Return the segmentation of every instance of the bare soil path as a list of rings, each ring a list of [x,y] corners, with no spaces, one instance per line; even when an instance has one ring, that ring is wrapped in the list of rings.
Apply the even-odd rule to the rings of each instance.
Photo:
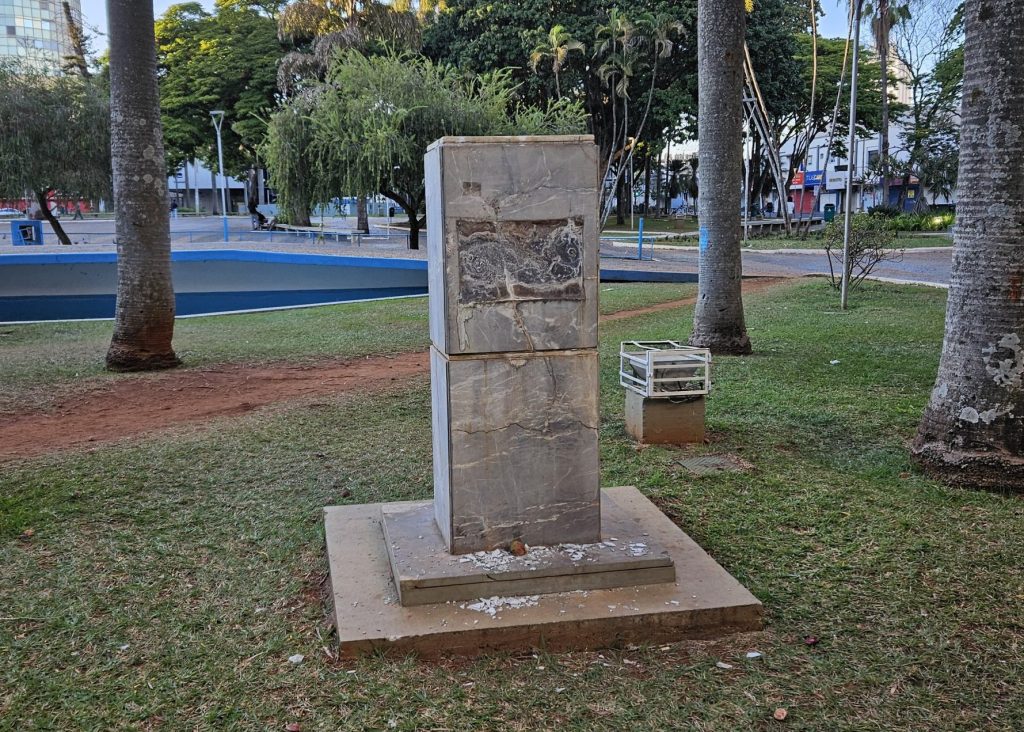
[[[320,362],[311,365],[275,364],[255,366],[228,364],[201,369],[168,372],[156,375],[131,376],[99,386],[84,381],[80,390],[47,412],[26,412],[0,422],[0,461],[37,456],[67,449],[104,443],[150,433],[182,424],[195,424],[218,418],[246,413],[262,407],[305,397],[340,394],[358,390],[363,393],[381,391],[398,381],[429,372],[428,352],[412,352],[391,356]],[[694,304],[695,296],[601,316],[602,322],[615,321]],[[780,279],[752,279],[744,282],[744,293],[760,291],[785,281]]]

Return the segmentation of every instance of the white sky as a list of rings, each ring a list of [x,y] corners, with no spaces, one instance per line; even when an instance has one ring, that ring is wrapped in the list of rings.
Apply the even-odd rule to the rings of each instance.
[[[82,10],[86,26],[93,36],[92,44],[94,52],[99,53],[107,47],[106,32],[106,17],[105,0],[81,0]],[[819,32],[828,37],[846,37],[846,12],[847,0],[820,0],[826,16],[821,21]],[[183,0],[154,0],[154,16],[159,16],[170,6]],[[213,0],[202,0],[202,4],[210,10],[213,6]]]

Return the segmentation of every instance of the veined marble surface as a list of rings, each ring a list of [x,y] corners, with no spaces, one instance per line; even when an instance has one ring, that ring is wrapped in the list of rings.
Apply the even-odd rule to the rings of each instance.
[[[477,357],[448,358],[432,348],[432,389],[435,411],[435,508],[440,530],[454,553],[491,549],[519,539],[529,544],[585,543],[599,540],[600,524],[598,445],[598,352],[591,350]],[[441,424],[440,414],[447,414],[447,424]]]
[[[425,160],[427,171],[428,241],[431,289],[431,334],[435,347],[449,354],[554,350],[597,347],[598,231],[597,149],[586,137],[516,139],[501,144],[465,138],[446,138],[431,146]]]

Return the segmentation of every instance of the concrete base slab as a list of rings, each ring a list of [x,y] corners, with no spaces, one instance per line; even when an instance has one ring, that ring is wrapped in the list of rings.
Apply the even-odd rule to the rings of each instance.
[[[675,581],[675,572],[672,560],[667,551],[652,539],[644,523],[630,511],[618,505],[613,496],[607,493],[601,499],[601,542],[585,544],[570,543],[530,548],[523,556],[516,556],[502,548],[459,555],[451,554],[435,522],[433,504],[426,502],[382,506],[382,523],[393,577],[403,605],[410,606],[495,596],[524,595],[630,586]]]
[[[482,599],[405,607],[400,604],[382,528],[381,509],[417,505],[413,503],[381,504],[329,507],[325,509],[326,538],[336,625],[342,655],[351,656],[382,650],[404,653],[474,655],[491,650],[541,648],[551,651],[608,647],[625,644],[666,642],[690,638],[707,638],[761,629],[762,604],[632,486],[602,490],[602,498],[612,500],[642,523],[652,542],[665,550],[676,568],[676,581],[630,587]]]

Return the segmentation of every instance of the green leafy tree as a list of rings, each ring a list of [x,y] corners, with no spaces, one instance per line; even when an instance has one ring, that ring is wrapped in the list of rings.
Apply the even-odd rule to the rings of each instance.
[[[0,136],[0,197],[19,198],[29,190],[40,206],[42,214],[51,225],[61,244],[71,245],[70,239],[50,210],[47,196],[53,191],[68,197],[98,198],[108,196],[111,190],[110,121],[107,91],[97,79],[74,74],[45,74],[37,67],[28,64],[0,66],[0,130],[4,131]]]
[[[893,32],[895,54],[901,65],[905,82],[909,88],[911,101],[902,116],[903,129],[901,142],[904,161],[899,166],[893,165],[902,177],[904,197],[912,176],[917,176],[926,184],[950,189],[956,179],[950,173],[958,147],[960,110],[963,79],[963,13],[951,0],[910,0],[911,14]]]
[[[351,190],[361,194],[380,193],[398,204],[408,216],[411,248],[417,248],[424,194],[423,156],[428,144],[445,135],[530,134],[565,134],[583,132],[583,111],[579,105],[564,99],[541,109],[518,104],[513,100],[515,85],[509,72],[500,71],[471,79],[452,67],[435,64],[422,56],[410,54],[365,55],[351,49],[337,57],[329,70],[328,79],[309,116],[313,132],[308,154],[315,166],[316,187],[312,194],[317,202],[327,202],[336,190]],[[272,163],[272,175],[277,176],[281,171]],[[283,129],[271,126],[272,137]]]
[[[262,154],[272,175],[272,182],[277,192],[277,198],[281,221],[301,226],[310,226],[310,210],[314,199],[315,181],[313,172],[315,163],[311,158],[312,126],[310,117],[315,107],[317,90],[306,90],[300,94],[290,99],[270,117],[266,139],[261,149]]]
[[[218,0],[211,15],[198,1],[174,5],[155,23],[162,113],[169,168],[176,169],[187,160],[197,157],[214,169],[217,163],[216,143],[209,112],[215,109],[224,109],[226,122],[223,128],[225,173],[238,176],[258,163],[257,151],[265,135],[265,119],[277,103],[277,65],[287,49],[277,37],[276,3],[243,2],[239,0]]]
[[[424,31],[424,53],[435,60],[451,64],[469,73],[480,74],[499,68],[510,68],[513,80],[519,84],[516,94],[526,103],[542,106],[559,96],[581,103],[586,111],[589,130],[593,133],[602,157],[618,182],[619,200],[625,199],[633,182],[625,179],[632,150],[657,151],[662,147],[666,130],[679,128],[680,115],[695,112],[695,0],[638,0],[625,11],[609,0],[584,0],[569,5],[532,0],[513,3],[494,3],[489,0],[453,0]],[[529,61],[537,47],[549,45],[549,32],[557,25],[573,38],[590,45],[591,53],[569,53],[560,68],[557,88],[550,76],[531,72]],[[673,43],[667,55],[664,39]]]
[[[420,48],[421,16],[413,12],[407,0],[386,3],[374,0],[295,0],[284,9],[278,20],[279,34],[297,46],[281,61],[278,74],[279,87],[286,95],[301,93],[303,89],[317,86],[322,82],[334,56],[346,50],[357,50],[368,55],[397,49],[414,50]],[[358,196],[356,230],[369,233],[369,223],[365,197]],[[294,210],[290,215],[299,216]]]

